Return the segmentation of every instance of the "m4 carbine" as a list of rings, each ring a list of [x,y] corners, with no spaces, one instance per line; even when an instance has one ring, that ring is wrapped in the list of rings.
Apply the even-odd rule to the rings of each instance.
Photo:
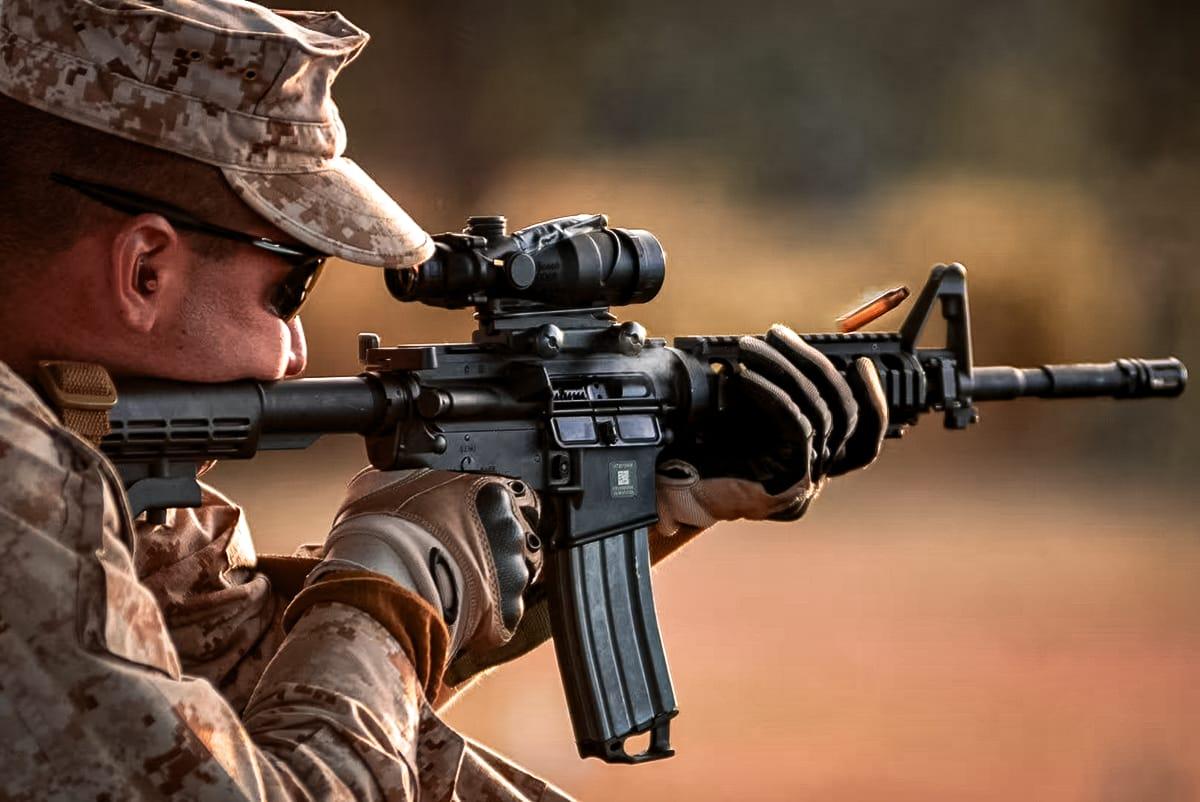
[[[737,360],[736,336],[687,336],[669,346],[633,322],[617,322],[609,307],[651,301],[665,278],[665,254],[657,239],[647,231],[611,228],[602,214],[555,219],[508,235],[503,217],[472,217],[463,233],[438,236],[435,258],[415,268],[385,271],[386,285],[396,298],[450,308],[474,307],[478,324],[471,343],[382,347],[375,335],[359,335],[359,355],[365,371],[359,376],[205,385],[149,380],[121,381],[102,448],[122,473],[133,511],[161,521],[164,509],[200,505],[197,466],[212,459],[247,459],[264,450],[305,448],[327,433],[354,433],[365,437],[369,462],[381,469],[424,467],[518,477],[539,492],[553,513],[554,533],[547,546],[546,575],[534,591],[548,601],[554,644],[579,753],[612,762],[637,762],[670,756],[669,727],[677,709],[652,597],[647,532],[656,519],[655,470],[660,454],[673,442],[699,444],[722,411],[725,373],[713,366]],[[977,367],[973,364],[964,268],[953,264],[936,267],[899,332],[804,335],[843,372],[859,356],[869,357],[878,370],[888,403],[889,436],[899,436],[926,412],[942,412],[946,427],[961,430],[977,420],[975,403],[1023,396],[1136,398],[1179,395],[1186,384],[1186,368],[1175,358],[1029,368]],[[936,307],[948,326],[945,347],[916,347],[920,333]],[[625,739],[649,732],[646,750],[628,755]]]

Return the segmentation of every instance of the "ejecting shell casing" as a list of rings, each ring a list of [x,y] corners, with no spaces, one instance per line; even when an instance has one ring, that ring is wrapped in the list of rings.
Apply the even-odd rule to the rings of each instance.
[[[902,286],[888,290],[849,312],[836,318],[840,331],[844,333],[855,332],[898,306],[908,297],[910,293],[907,287]]]

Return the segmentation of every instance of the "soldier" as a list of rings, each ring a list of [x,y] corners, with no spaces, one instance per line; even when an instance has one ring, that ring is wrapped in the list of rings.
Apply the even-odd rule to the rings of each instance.
[[[521,630],[524,592],[538,578],[538,498],[518,483],[497,477],[424,471],[358,474],[317,562],[258,562],[240,509],[209,488],[199,509],[170,511],[165,525],[133,520],[114,469],[96,449],[92,421],[50,408],[52,385],[84,398],[105,392],[105,373],[77,365],[38,367],[43,359],[99,364],[114,373],[199,381],[285,378],[304,370],[306,347],[298,313],[329,255],[369,266],[412,266],[431,255],[431,238],[344,153],[345,133],[329,93],[334,76],[366,45],[367,35],[334,12],[274,12],[239,0],[0,0],[0,439],[0,683],[0,799],[185,799],[553,800],[564,794],[446,727],[433,707],[457,691],[442,682],[449,655],[466,655],[478,666],[494,664],[499,646],[538,638]],[[747,338],[728,425],[731,454],[659,466],[660,523],[652,536],[657,559],[720,519],[798,519],[827,477],[867,465],[878,453],[887,415],[877,377],[868,364],[857,364],[847,380],[789,330],[776,326],[765,342]],[[446,557],[431,568],[431,549]]]

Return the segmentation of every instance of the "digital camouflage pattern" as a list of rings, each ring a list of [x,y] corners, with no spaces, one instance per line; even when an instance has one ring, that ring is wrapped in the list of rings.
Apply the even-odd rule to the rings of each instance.
[[[407,655],[381,625],[356,608],[334,603],[313,606],[285,638],[277,626],[283,602],[255,566],[254,552],[241,510],[210,490],[200,510],[175,511],[165,526],[131,525],[123,492],[108,460],[62,426],[23,381],[0,362],[0,577],[5,591],[0,601],[0,798],[7,800],[417,800],[449,802],[456,800],[566,800],[566,795],[446,727],[423,697]]]
[[[336,12],[272,11],[255,4],[229,0],[0,0],[0,94],[92,128],[218,166],[249,205],[284,231],[310,246],[361,264],[404,267],[428,259],[434,247],[429,236],[363,171],[345,157],[346,133],[330,91],[337,73],[360,53],[369,36]]]
[[[287,600],[277,597],[267,576],[255,571],[256,555],[242,510],[211,488],[204,485],[201,508],[168,510],[165,525],[152,525],[139,520],[135,526],[133,561],[137,575],[156,598],[185,673],[209,680],[237,710],[243,709],[269,660],[282,642],[284,633],[280,621]]]
[[[397,220],[408,216],[357,164],[346,158],[339,158],[336,167],[307,173],[263,173],[227,168],[223,171],[227,180],[243,201],[274,225],[321,251],[334,254],[357,264],[403,266],[420,263],[432,255],[433,241],[418,228],[424,238],[419,245],[400,240],[393,233]],[[301,230],[309,234],[306,240],[295,233]]]

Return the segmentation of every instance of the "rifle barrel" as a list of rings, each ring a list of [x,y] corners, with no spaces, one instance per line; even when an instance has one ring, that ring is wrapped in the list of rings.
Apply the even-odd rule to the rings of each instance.
[[[1183,362],[1174,358],[1161,359],[1122,359],[1108,363],[1086,363],[1042,366],[1034,368],[996,367],[975,368],[972,372],[972,397],[974,401],[1003,400],[1026,396],[1049,398],[1091,397],[1109,396],[1120,399],[1179,396],[1186,388],[1187,372]]]

